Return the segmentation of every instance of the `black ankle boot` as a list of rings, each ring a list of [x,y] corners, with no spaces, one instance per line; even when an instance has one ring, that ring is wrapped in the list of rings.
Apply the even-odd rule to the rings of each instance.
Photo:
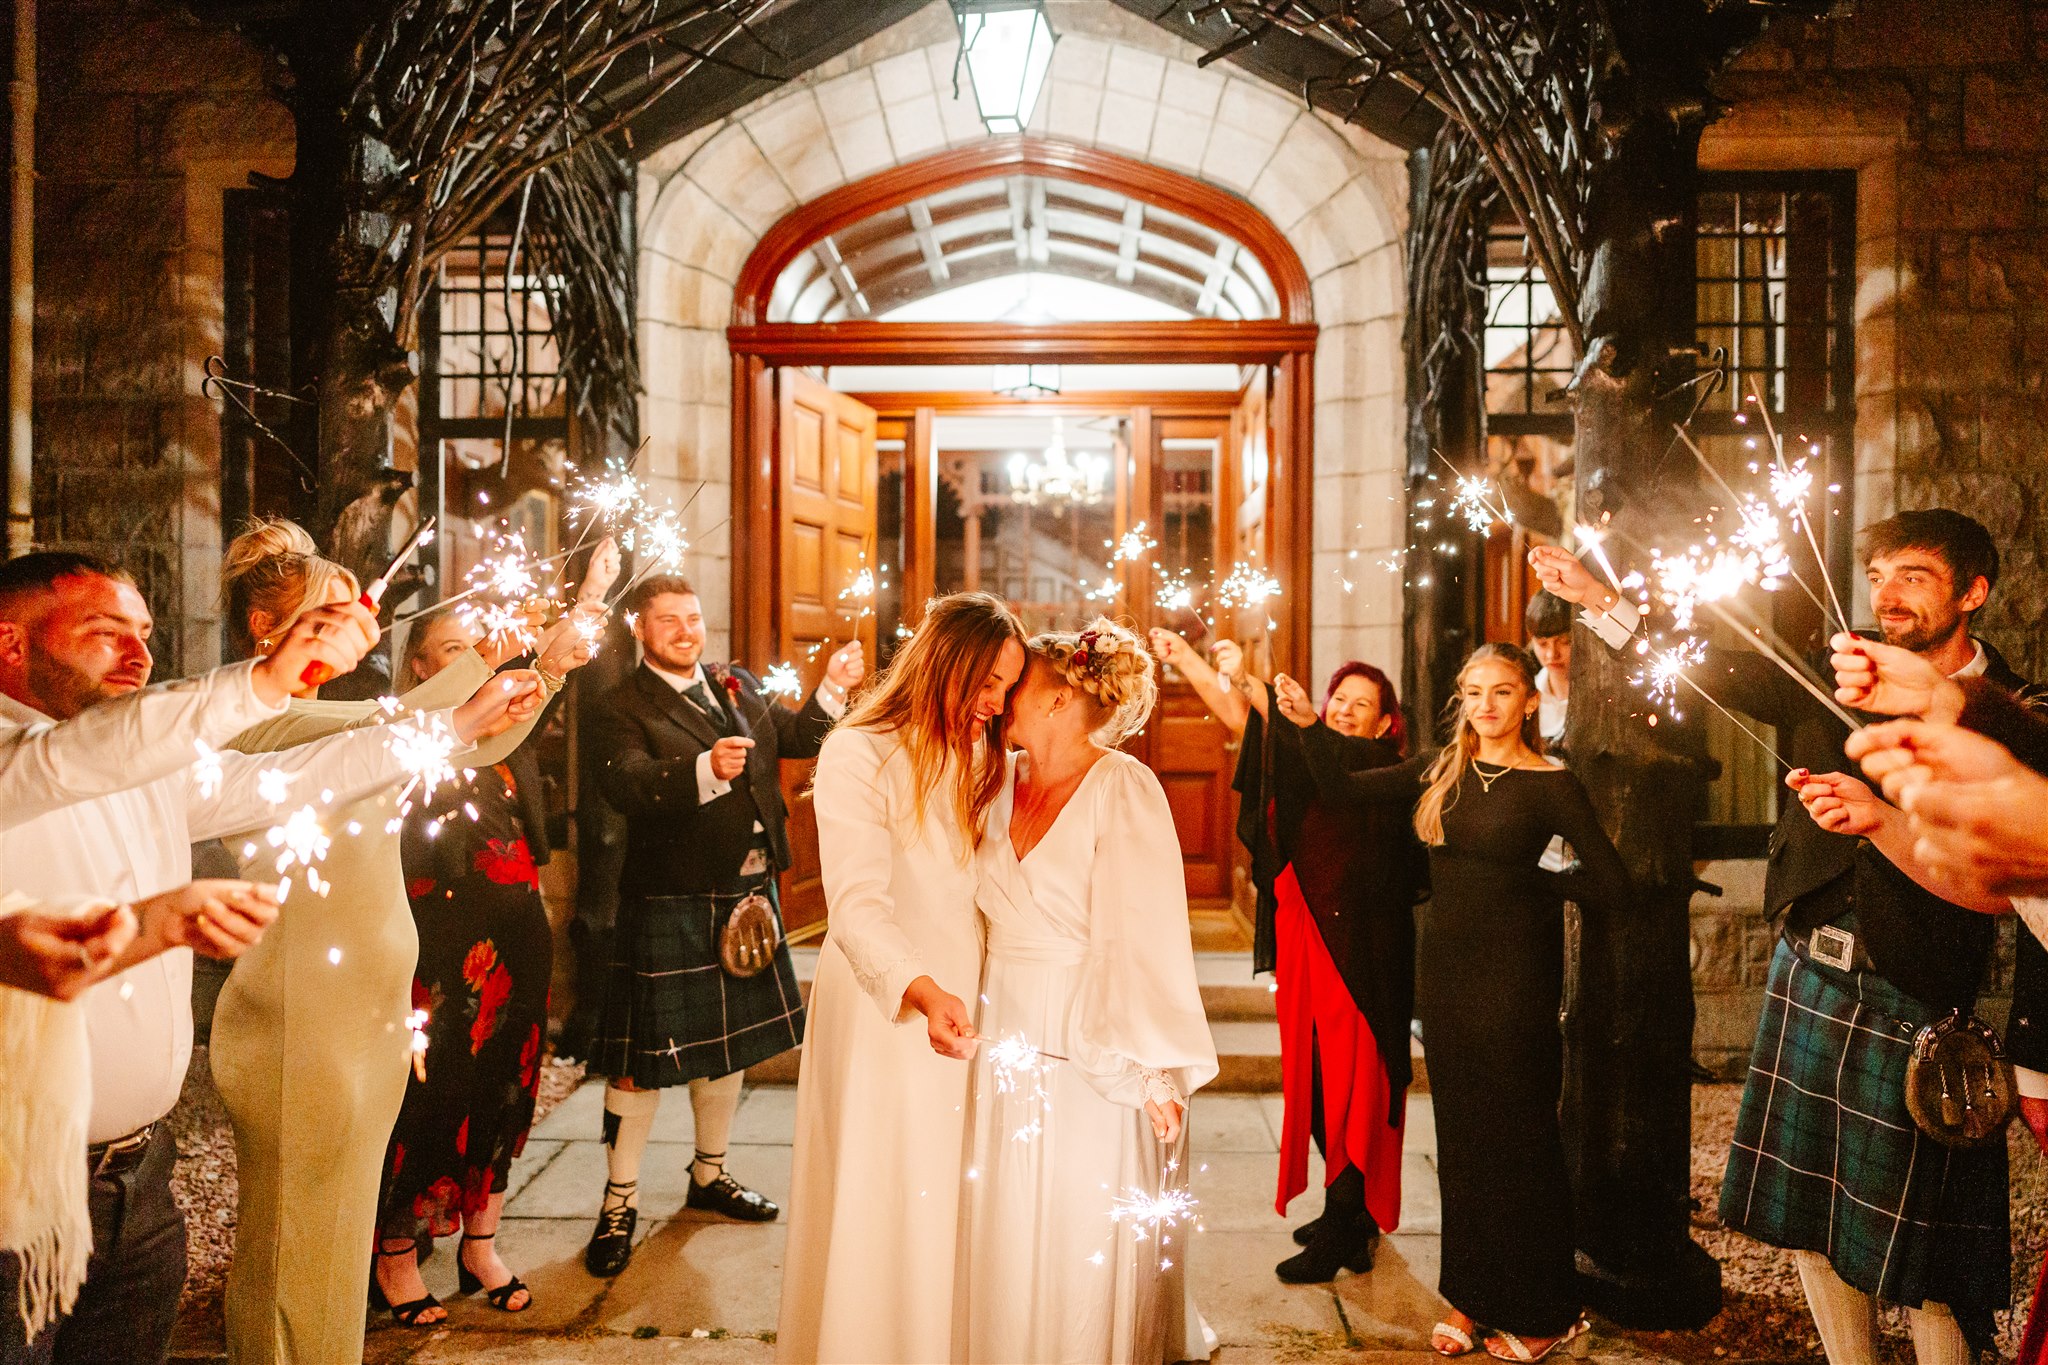
[[[1313,1241],[1318,1230],[1327,1218],[1325,1213],[1293,1230],[1292,1239],[1296,1245],[1306,1247]]]
[[[1378,1235],[1370,1220],[1365,1218],[1338,1220],[1327,1216],[1317,1221],[1315,1233],[1302,1252],[1279,1263],[1275,1272],[1283,1282],[1295,1284],[1325,1283],[1334,1279],[1339,1268],[1347,1268],[1360,1274],[1372,1268],[1374,1247]]]

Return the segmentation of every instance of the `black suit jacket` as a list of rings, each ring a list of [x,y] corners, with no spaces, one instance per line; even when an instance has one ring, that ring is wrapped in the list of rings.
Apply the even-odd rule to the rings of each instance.
[[[1862,942],[1880,976],[1927,1005],[1936,1009],[1968,1008],[1976,997],[1996,934],[1996,919],[1946,902],[1913,882],[1866,839],[1823,831],[1810,817],[1802,804],[1788,794],[1781,799],[1781,815],[1771,835],[1765,885],[1766,914],[1783,928],[1803,932],[1853,912]],[[1717,701],[1777,728],[1778,752],[1793,766],[1860,776],[1860,768],[1842,751],[1849,730],[1766,657],[1749,650],[1712,649],[1695,677]],[[1987,642],[1987,680],[2010,692],[2032,691]],[[1823,663],[1815,676],[1832,676]]]
[[[755,740],[745,769],[726,794],[700,804],[697,773],[698,757],[713,747],[721,732],[701,707],[643,664],[609,694],[600,712],[597,736],[604,793],[627,820],[627,842],[619,883],[621,895],[681,895],[709,893],[735,877],[754,841],[753,825],[761,823],[777,870],[790,865],[785,808],[779,782],[779,760],[815,757],[833,721],[812,696],[798,712],[765,698],[751,675],[740,669],[701,665],[713,694],[737,734]],[[739,683],[736,695],[721,684],[726,675]]]

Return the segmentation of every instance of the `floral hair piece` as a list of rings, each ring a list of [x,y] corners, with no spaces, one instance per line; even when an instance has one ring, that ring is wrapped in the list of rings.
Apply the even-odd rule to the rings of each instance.
[[[1090,627],[1079,633],[1072,659],[1074,664],[1086,671],[1098,683],[1107,676],[1115,657],[1128,642],[1119,638],[1116,634]]]

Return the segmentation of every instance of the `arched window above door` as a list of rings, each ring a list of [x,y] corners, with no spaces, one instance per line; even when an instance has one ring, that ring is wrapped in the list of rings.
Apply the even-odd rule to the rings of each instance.
[[[1234,321],[1272,320],[1283,315],[1276,287],[1254,250],[1208,224],[1116,188],[1029,173],[994,175],[942,187],[840,226],[796,253],[775,278],[766,319],[779,324],[867,320],[938,321],[1158,321],[1200,318]]]

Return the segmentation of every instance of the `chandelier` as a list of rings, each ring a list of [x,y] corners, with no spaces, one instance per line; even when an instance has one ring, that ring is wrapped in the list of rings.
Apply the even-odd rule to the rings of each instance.
[[[1007,467],[1011,501],[1027,506],[1092,506],[1102,501],[1111,469],[1107,457],[1089,451],[1070,456],[1064,444],[1061,419],[1055,417],[1053,441],[1036,461],[1022,452],[1011,454]]]
[[[1004,397],[1028,400],[1058,395],[1061,390],[1061,367],[1056,364],[1015,364],[994,366],[992,373],[992,390]]]

